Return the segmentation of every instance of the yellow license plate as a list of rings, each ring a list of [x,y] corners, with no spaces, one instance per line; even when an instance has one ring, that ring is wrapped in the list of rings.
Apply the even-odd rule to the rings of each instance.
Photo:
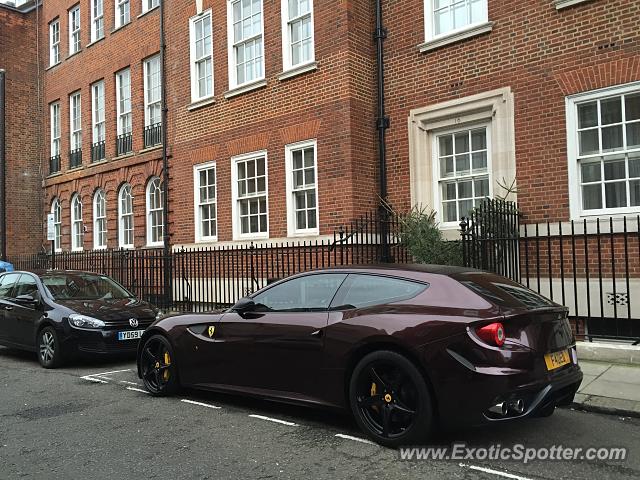
[[[568,350],[556,352],[546,354],[544,358],[548,370],[553,370],[561,367],[570,363],[571,361],[570,356]]]

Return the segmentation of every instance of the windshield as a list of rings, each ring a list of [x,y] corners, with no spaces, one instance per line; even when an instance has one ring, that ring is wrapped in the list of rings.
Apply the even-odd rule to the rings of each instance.
[[[42,281],[45,287],[53,298],[57,300],[86,300],[109,299],[120,299],[131,298],[134,296],[107,276],[84,273],[61,273],[59,274],[47,275],[42,277]]]

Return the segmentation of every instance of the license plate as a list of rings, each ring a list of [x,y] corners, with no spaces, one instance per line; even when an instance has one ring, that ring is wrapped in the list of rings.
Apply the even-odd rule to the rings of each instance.
[[[568,350],[558,351],[560,352],[549,353],[545,355],[545,362],[548,370],[553,370],[561,367],[570,363],[571,359]]]
[[[118,332],[118,340],[133,340],[140,339],[142,335],[144,332],[144,330],[135,330],[133,331],[124,331]]]

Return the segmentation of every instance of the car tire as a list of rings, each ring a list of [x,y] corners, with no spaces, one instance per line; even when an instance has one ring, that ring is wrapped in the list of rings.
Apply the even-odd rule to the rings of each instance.
[[[49,369],[57,368],[63,364],[63,354],[61,345],[59,341],[58,336],[54,328],[48,326],[43,328],[38,332],[37,339],[37,346],[38,360],[42,367]]]
[[[146,339],[140,353],[139,364],[139,370],[145,387],[153,396],[166,396],[175,393],[179,388],[179,383],[173,348],[168,339],[164,336],[159,334],[155,334]]]
[[[362,358],[353,370],[349,385],[349,400],[352,412],[359,427],[374,441],[385,446],[395,448],[405,445],[415,445],[428,439],[433,426],[433,405],[427,384],[423,375],[413,362],[397,352],[383,350],[371,353]]]

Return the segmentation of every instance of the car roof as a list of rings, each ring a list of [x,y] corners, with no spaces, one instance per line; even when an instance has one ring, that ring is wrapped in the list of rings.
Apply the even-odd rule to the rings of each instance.
[[[18,273],[16,274],[24,273],[31,274],[35,275],[39,277],[44,277],[62,274],[79,274],[98,275],[102,276],[103,275],[95,272],[84,271],[80,270],[57,270],[35,269],[33,270],[18,270],[11,272],[5,272],[8,273]]]
[[[311,271],[316,273],[323,272],[364,273],[376,273],[402,276],[407,273],[415,275],[416,274],[424,273],[434,275],[438,275],[449,276],[472,273],[480,273],[483,271],[471,268],[446,265],[424,264],[371,264],[367,265],[348,265],[323,268]]]

